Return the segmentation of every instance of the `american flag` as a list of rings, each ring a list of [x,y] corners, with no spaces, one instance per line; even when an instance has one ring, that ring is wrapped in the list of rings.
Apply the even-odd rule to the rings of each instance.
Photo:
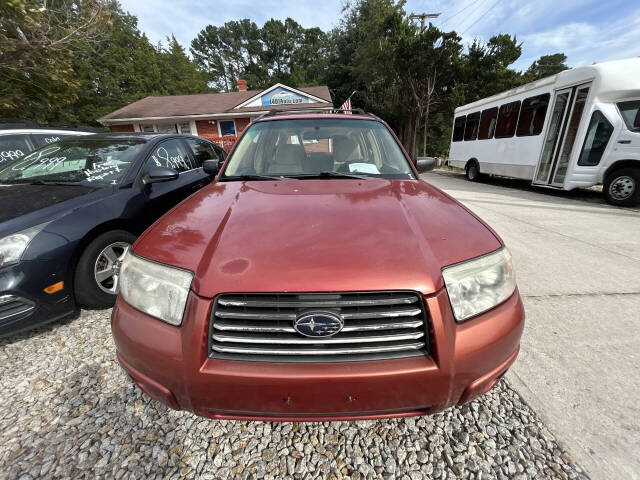
[[[342,113],[348,114],[350,114],[353,112],[349,111],[352,109],[351,103],[351,99],[350,101],[351,96],[341,105],[340,109],[343,110],[348,110]]]

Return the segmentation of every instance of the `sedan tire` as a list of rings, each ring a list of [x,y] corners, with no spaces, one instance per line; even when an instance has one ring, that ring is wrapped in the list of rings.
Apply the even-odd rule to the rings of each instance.
[[[123,230],[114,230],[102,234],[95,238],[84,250],[79,260],[74,277],[74,289],[76,301],[80,306],[87,308],[107,308],[113,306],[118,292],[119,284],[119,275],[121,263],[126,253],[136,239],[135,235]]]

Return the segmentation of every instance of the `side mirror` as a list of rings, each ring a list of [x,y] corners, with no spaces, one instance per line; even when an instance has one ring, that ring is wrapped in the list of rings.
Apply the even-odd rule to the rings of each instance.
[[[155,183],[171,181],[176,179],[179,177],[179,173],[174,169],[166,167],[152,167],[142,178],[142,182],[146,185]]]
[[[419,172],[424,173],[434,169],[437,163],[435,157],[418,157],[416,163],[416,167]]]
[[[208,159],[210,160],[206,160],[202,163],[204,172],[211,176],[215,176],[220,170],[220,160],[216,159]]]

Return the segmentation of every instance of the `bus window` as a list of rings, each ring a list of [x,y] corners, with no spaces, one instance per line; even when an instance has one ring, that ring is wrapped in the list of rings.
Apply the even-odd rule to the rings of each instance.
[[[456,118],[454,122],[453,137],[453,142],[462,141],[464,136],[465,124],[466,116],[461,116]]]
[[[502,105],[499,110],[498,118],[495,135],[495,138],[505,138],[512,137],[515,133],[518,116],[520,108],[520,100]]]
[[[464,141],[476,140],[478,132],[479,123],[480,117],[480,112],[476,112],[468,115],[467,117],[464,136]]]
[[[621,102],[617,104],[619,108],[624,120],[626,125],[629,130],[636,132],[640,131],[640,100]]]
[[[594,166],[598,165],[613,131],[613,126],[604,116],[600,111],[594,111],[590,121],[585,140],[578,162],[579,166]]]
[[[527,98],[523,101],[518,122],[516,136],[532,136],[540,134],[543,128],[545,117],[550,97],[549,93]]]
[[[494,107],[482,111],[478,134],[478,139],[480,140],[493,138],[495,132],[496,124],[498,113],[498,107]]]

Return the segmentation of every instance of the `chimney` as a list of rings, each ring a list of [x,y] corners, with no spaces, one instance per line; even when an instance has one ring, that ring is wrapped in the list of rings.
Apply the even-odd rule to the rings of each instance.
[[[237,84],[239,93],[240,92],[247,91],[247,81],[243,79],[238,79]]]

